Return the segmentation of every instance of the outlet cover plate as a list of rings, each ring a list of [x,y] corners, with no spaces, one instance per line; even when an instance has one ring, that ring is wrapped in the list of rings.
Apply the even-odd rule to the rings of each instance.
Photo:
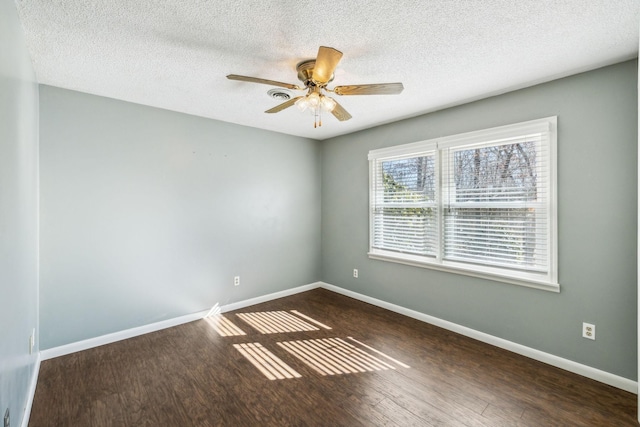
[[[584,323],[583,324],[583,329],[582,327],[583,332],[582,334],[583,338],[592,339],[590,340],[595,340],[595,332],[596,334],[595,326],[594,324]]]

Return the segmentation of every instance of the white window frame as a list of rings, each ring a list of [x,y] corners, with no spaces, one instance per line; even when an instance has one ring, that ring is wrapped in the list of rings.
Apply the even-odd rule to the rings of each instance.
[[[443,271],[556,292],[561,289],[558,282],[557,219],[557,116],[545,118],[509,125],[379,149],[370,151],[368,156],[369,164],[369,186],[370,192],[369,215],[370,233],[369,258]],[[444,186],[442,180],[447,166],[443,160],[445,151],[449,148],[471,146],[480,146],[493,143],[502,139],[517,137],[542,132],[546,133],[546,143],[541,148],[548,159],[547,199],[545,208],[548,221],[547,251],[548,263],[546,272],[532,272],[492,266],[450,261],[442,259],[444,232]],[[437,234],[439,239],[436,258],[374,248],[374,207],[376,199],[375,188],[377,164],[380,160],[390,160],[416,156],[436,149],[436,175],[438,226]]]

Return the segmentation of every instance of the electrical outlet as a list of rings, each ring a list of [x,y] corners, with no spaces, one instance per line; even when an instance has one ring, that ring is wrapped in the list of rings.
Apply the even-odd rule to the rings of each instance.
[[[583,323],[582,334],[583,337],[588,339],[595,340],[595,324]]]
[[[358,278],[358,269],[353,269],[353,276],[354,278]]]
[[[4,417],[4,427],[10,427],[10,412],[9,408],[7,408]]]
[[[234,286],[239,286],[240,284],[240,276],[235,276],[234,279]]]

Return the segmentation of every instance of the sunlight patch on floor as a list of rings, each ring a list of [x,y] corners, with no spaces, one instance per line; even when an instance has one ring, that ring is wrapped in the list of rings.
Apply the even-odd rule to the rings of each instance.
[[[205,317],[205,321],[206,321],[222,336],[239,336],[246,335],[246,333],[233,323],[222,315],[218,314],[220,315]]]
[[[308,316],[303,314],[296,310],[291,310],[291,312],[298,316],[303,318],[325,329],[331,330],[332,328]]]
[[[357,340],[352,337],[347,337],[347,338],[368,349],[394,362],[402,367],[406,368],[410,368],[410,366],[391,357]]]
[[[263,374],[270,380],[283,379],[299,378],[301,375],[259,343],[233,344],[233,346],[250,362]]]
[[[339,338],[323,338],[325,339],[306,340],[279,342],[277,344],[284,349],[301,360],[310,367],[322,375],[335,375],[396,369],[395,367],[349,343]]]
[[[284,311],[273,311],[269,312],[237,313],[236,315],[251,326],[263,334],[284,333],[290,332],[311,331],[319,330],[319,328],[303,320]]]

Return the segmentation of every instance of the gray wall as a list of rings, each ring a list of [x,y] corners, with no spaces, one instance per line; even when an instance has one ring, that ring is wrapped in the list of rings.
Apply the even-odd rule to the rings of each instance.
[[[631,61],[529,88],[325,141],[322,152],[322,278],[326,282],[612,373],[635,381],[637,377],[636,290],[637,151],[637,61]],[[558,115],[559,272],[560,294],[437,271],[368,259],[368,171],[367,154],[369,150],[545,117]],[[596,324],[596,342],[581,338],[582,321]],[[352,268],[359,268],[359,280],[352,277]]]
[[[49,348],[202,310],[216,303],[226,304],[320,280],[359,292],[634,380],[637,376],[636,336],[637,62],[632,61],[318,143],[307,140],[165,111],[41,85],[41,292],[42,348]],[[559,115],[559,258],[560,294],[368,259],[368,150],[538,118]],[[584,340],[580,335],[583,320],[597,325],[597,341]],[[242,277],[241,287],[231,285],[234,274]],[[360,268],[360,279],[352,279],[352,268]]]
[[[41,85],[40,89],[41,259],[40,317],[42,326],[41,346],[46,349],[207,309],[218,303],[222,305],[318,281],[320,277],[320,148],[318,142]],[[241,286],[233,287],[233,276],[241,276]]]
[[[0,420],[4,415],[6,408],[10,408],[12,425],[20,425],[29,393],[29,387],[35,364],[38,348],[36,343],[33,355],[29,355],[29,339],[33,329],[37,328],[38,268],[37,226],[38,210],[37,200],[38,146],[38,91],[30,58],[24,42],[22,29],[13,1],[1,0],[0,5],[0,299],[2,303],[0,309]]]

